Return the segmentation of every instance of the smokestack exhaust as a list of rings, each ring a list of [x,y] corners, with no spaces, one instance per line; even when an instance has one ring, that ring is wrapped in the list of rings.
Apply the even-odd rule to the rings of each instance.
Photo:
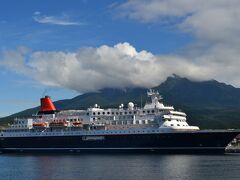
[[[38,114],[54,114],[56,111],[56,109],[53,103],[52,102],[51,98],[48,96],[44,96],[46,97],[41,98],[40,103],[41,103],[40,112],[39,110]]]

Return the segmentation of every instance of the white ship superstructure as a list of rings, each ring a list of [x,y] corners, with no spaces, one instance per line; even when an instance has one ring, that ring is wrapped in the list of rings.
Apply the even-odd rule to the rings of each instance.
[[[127,130],[132,133],[132,131],[141,133],[146,131],[157,130],[157,132],[189,130],[191,131],[195,130],[199,130],[199,128],[195,126],[189,126],[186,120],[186,113],[174,110],[173,106],[165,106],[161,101],[162,99],[158,92],[151,90],[147,93],[150,100],[143,108],[136,107],[133,102],[129,102],[126,109],[122,103],[118,108],[101,109],[99,105],[95,104],[94,107],[91,107],[86,110],[66,110],[58,112],[52,104],[48,96],[42,99],[48,100],[46,104],[42,103],[41,112],[33,116],[33,118],[19,119],[17,118],[11,126],[3,132],[3,135],[10,135],[14,136],[18,134],[22,134],[29,135],[42,133],[42,135],[49,135],[49,133],[56,134],[58,131],[61,135],[65,131],[67,133],[71,132],[76,133],[80,131],[87,133],[86,130],[99,132],[101,130],[107,133],[112,130],[119,130],[120,133],[123,130]],[[50,109],[45,110],[48,105],[47,103],[50,103]]]

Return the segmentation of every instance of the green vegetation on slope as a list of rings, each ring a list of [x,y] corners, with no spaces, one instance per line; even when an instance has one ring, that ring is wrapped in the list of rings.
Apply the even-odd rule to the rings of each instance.
[[[240,128],[240,89],[223,83],[220,83],[214,80],[201,82],[195,82],[175,75],[174,77],[170,77],[162,84],[154,88],[160,92],[164,99],[164,104],[173,105],[176,109],[180,109],[187,113],[189,125],[197,125],[204,129],[208,128],[212,129],[221,128],[221,129],[228,128]],[[147,99],[146,93],[147,89],[141,88],[133,88],[131,89],[126,89],[122,90],[116,89],[104,89],[98,92],[83,94],[71,99],[62,100],[54,102],[54,103],[58,110],[71,109],[85,109],[92,106],[96,103],[104,108],[111,107],[118,107],[118,105],[122,103],[126,105],[130,101],[134,102],[139,108]],[[8,117],[1,118],[0,123],[1,126],[5,126],[12,121],[14,117],[26,117],[30,116],[38,111],[39,107],[29,109],[12,115]]]

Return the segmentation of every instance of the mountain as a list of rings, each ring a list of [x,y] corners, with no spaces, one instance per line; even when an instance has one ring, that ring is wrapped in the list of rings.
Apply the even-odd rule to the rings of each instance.
[[[222,129],[229,128],[240,128],[240,88],[236,88],[230,85],[213,80],[200,82],[192,81],[186,78],[182,78],[178,76],[173,76],[175,77],[170,77],[163,83],[159,86],[157,88],[162,95],[167,103],[172,104],[176,107],[181,109],[188,114],[188,120],[189,124],[197,125],[201,128],[208,128],[214,129],[218,128]]]
[[[172,105],[177,109],[179,108],[187,113],[189,124],[200,126],[202,128],[240,128],[240,89],[214,80],[198,82],[194,81],[174,75],[173,77],[168,77],[165,82],[152,89],[158,90],[164,99],[164,103]],[[147,99],[146,93],[147,89],[141,88],[130,88],[125,90],[117,89],[103,89],[98,92],[86,93],[75,97],[71,99],[67,99],[54,102],[56,108],[60,110],[69,109],[85,109],[97,103],[103,108],[110,107],[118,107],[120,103],[126,104],[131,101],[140,107]],[[0,119],[0,123],[5,125],[15,117],[29,116],[35,113],[39,110],[39,106],[35,108],[30,109],[11,115],[11,116]]]
[[[201,82],[191,81],[186,78],[182,78],[175,75],[174,77],[170,77],[163,83],[159,86],[157,88],[165,97],[168,101],[179,104],[184,105],[198,107],[220,107],[218,108],[225,107],[236,107],[236,106],[240,107],[240,89],[224,83],[220,83],[214,80],[206,81]]]

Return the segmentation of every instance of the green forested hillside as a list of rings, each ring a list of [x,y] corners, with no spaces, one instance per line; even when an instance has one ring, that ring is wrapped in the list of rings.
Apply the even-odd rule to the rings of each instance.
[[[159,86],[152,88],[159,91],[163,98],[164,103],[171,105],[186,112],[188,116],[188,120],[189,124],[200,126],[202,128],[209,128],[213,129],[220,128],[240,128],[240,89],[223,83],[220,83],[214,80],[201,82],[192,81],[178,76],[170,77]],[[92,106],[96,103],[105,108],[108,107],[117,107],[120,103],[127,104],[130,100],[140,107],[147,100],[146,93],[147,89],[141,88],[134,88],[132,89],[126,89],[122,90],[118,89],[104,89],[98,92],[82,94],[71,99],[62,100],[54,102],[54,103],[58,110],[69,109],[85,109]],[[29,109],[12,115],[8,117],[2,118],[0,120],[1,125],[5,125],[10,122],[15,117],[23,117],[30,116],[38,111],[39,107]]]

